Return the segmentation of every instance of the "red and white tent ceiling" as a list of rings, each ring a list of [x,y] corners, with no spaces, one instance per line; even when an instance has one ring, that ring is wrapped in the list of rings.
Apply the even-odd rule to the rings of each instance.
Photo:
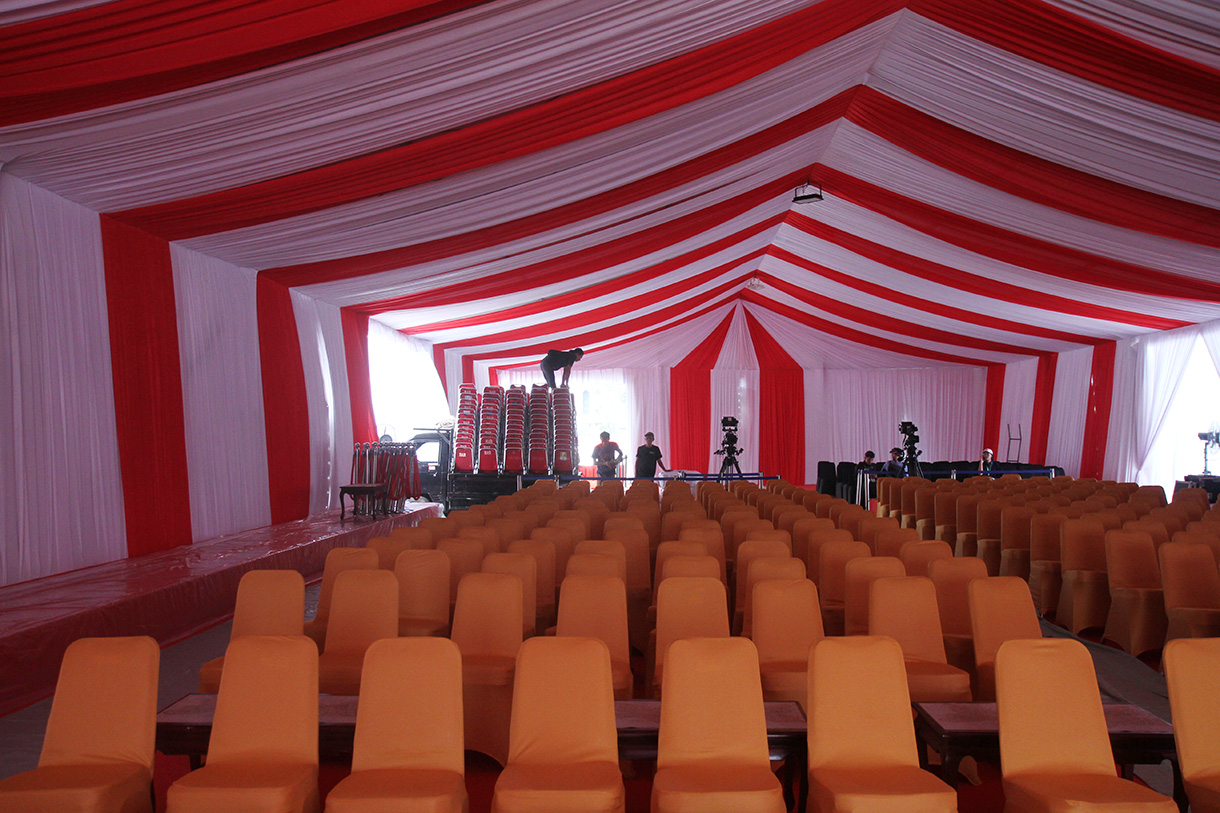
[[[356,310],[435,343],[447,374],[535,359],[547,346],[578,343],[593,351],[651,337],[733,302],[782,318],[830,366],[1004,362],[1220,318],[1220,9],[1210,0],[676,0],[450,0],[353,3],[317,0],[8,0],[0,3],[0,157],[4,171],[128,224],[331,303]],[[807,180],[825,188],[823,203],[794,205],[792,190]],[[850,344],[880,351],[843,356]]]

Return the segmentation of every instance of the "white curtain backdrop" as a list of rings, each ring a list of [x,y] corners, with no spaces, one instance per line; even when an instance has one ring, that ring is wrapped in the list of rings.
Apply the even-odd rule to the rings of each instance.
[[[1113,389],[1110,418],[1103,474],[1105,478],[1125,482],[1135,482],[1136,469],[1133,463],[1134,433],[1135,415],[1138,408],[1135,382],[1140,353],[1139,338],[1116,341]]]
[[[708,472],[718,472],[723,462],[723,456],[713,455],[720,448],[723,440],[721,421],[723,417],[736,417],[738,421],[738,444],[743,450],[738,457],[738,465],[743,472],[757,472],[759,464],[759,430],[758,423],[760,378],[757,358],[742,308],[737,308],[710,377],[710,420],[708,442]]]
[[[341,317],[339,308],[307,296],[294,289],[291,293],[300,342],[306,382],[310,431],[311,482],[310,513],[317,513],[338,505],[338,487],[350,483],[353,439]]]
[[[369,319],[368,350],[371,384],[371,397],[378,435],[388,433],[398,442],[409,440],[420,429],[432,429],[440,422],[453,417],[443,391],[433,360],[431,344],[388,327],[375,319]]]
[[[996,460],[1003,462],[1008,461],[1009,445],[1009,434],[1021,437],[1019,454],[1015,441],[1012,445],[1012,451],[1016,461],[1024,463],[1029,461],[1029,447],[1038,362],[1036,358],[1006,364],[998,446],[994,451]]]
[[[1062,466],[1066,474],[1075,477],[1079,475],[1092,365],[1092,346],[1059,354],[1056,366],[1055,388],[1053,394],[1046,460],[1047,464]]]
[[[8,361],[0,366],[0,488],[6,504],[0,515],[0,586],[126,557],[124,509],[116,433],[102,248],[97,214],[0,171],[0,332]]]
[[[193,541],[198,541],[271,523],[266,437],[258,332],[255,272],[233,266],[171,243],[184,407],[185,433]]]
[[[1132,467],[1137,471],[1144,469],[1150,451],[1159,433],[1185,370],[1199,332],[1194,327],[1144,336],[1138,340],[1139,353],[1135,379],[1136,408],[1133,427]]]

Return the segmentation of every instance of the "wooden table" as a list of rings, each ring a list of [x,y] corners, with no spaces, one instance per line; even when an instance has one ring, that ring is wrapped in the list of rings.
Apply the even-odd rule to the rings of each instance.
[[[353,503],[353,512],[355,515],[359,497],[367,497],[371,516],[375,518],[377,513],[377,500],[385,496],[387,486],[383,483],[373,483],[371,484],[356,484],[341,486],[339,492],[341,511],[341,520],[345,518],[345,496],[351,495]]]
[[[998,718],[996,703],[914,703],[916,733],[920,740],[941,755],[941,776],[944,781],[955,787],[961,758],[967,755],[995,760],[999,758]],[[1172,726],[1139,706],[1106,703],[1103,707],[1116,763],[1120,764],[1123,777],[1131,779],[1133,764],[1156,764],[1169,759],[1173,772],[1173,794],[1180,810],[1186,811],[1186,797],[1177,758]],[[925,750],[920,748],[921,762],[925,757]]]

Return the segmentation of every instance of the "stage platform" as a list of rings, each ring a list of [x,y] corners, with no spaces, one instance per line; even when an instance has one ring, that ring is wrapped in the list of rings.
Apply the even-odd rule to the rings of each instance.
[[[386,535],[396,527],[414,525],[425,517],[440,515],[440,506],[433,503],[409,504],[405,512],[377,519],[349,514],[341,521],[338,510],[296,521],[246,531],[132,559],[121,560],[0,588],[0,716],[52,694],[65,647],[78,638],[146,634],[166,645],[227,619],[233,611],[238,581],[250,569],[295,569],[309,580],[320,576],[327,553],[335,547],[359,547],[375,536]]]

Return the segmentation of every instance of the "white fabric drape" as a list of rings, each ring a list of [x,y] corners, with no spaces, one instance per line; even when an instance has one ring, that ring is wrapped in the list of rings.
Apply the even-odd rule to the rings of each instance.
[[[1199,333],[1196,328],[1163,332],[1143,337],[1139,341],[1140,352],[1134,381],[1137,407],[1134,417],[1133,456],[1132,464],[1135,470],[1143,469],[1176,392]]]
[[[1138,467],[1134,465],[1135,417],[1140,407],[1136,386],[1137,370],[1142,349],[1138,338],[1116,341],[1113,388],[1110,417],[1103,474],[1105,478],[1125,482],[1135,482]]]
[[[298,331],[306,382],[310,431],[311,480],[310,513],[317,513],[338,505],[338,487],[350,483],[353,436],[341,317],[339,308],[311,298],[294,289],[291,294]]]
[[[1046,464],[1061,466],[1069,476],[1079,476],[1092,366],[1093,347],[1087,347],[1058,355],[1047,446]]]
[[[759,365],[744,315],[744,310],[738,307],[723,343],[720,354],[710,374],[710,420],[708,441],[709,457],[708,472],[718,472],[725,459],[713,453],[721,448],[723,437],[721,421],[725,416],[738,418],[738,446],[744,450],[737,456],[739,468],[744,472],[757,472],[759,463]]]
[[[171,243],[183,395],[185,435],[193,541],[198,541],[271,523],[268,468],[254,272],[239,268]]]
[[[388,432],[397,442],[409,440],[419,429],[432,429],[440,422],[453,417],[446,400],[433,360],[431,344],[388,327],[374,319],[369,319],[368,350],[373,411],[379,436]]]
[[[1036,358],[1006,364],[1003,397],[1000,416],[1000,434],[997,448],[993,450],[997,461],[1007,462],[1009,453],[1009,437],[1021,437],[1019,454],[1015,440],[1011,445],[1011,450],[1018,462],[1028,462],[1038,361]]]
[[[1220,7],[1212,0],[1046,0],[1052,4],[1064,8],[1104,26],[1188,59],[1220,69]]]
[[[0,490],[6,505],[0,513],[0,586],[126,557],[123,493],[119,465],[101,239],[97,214],[0,171],[0,329],[6,361],[0,365]]]

